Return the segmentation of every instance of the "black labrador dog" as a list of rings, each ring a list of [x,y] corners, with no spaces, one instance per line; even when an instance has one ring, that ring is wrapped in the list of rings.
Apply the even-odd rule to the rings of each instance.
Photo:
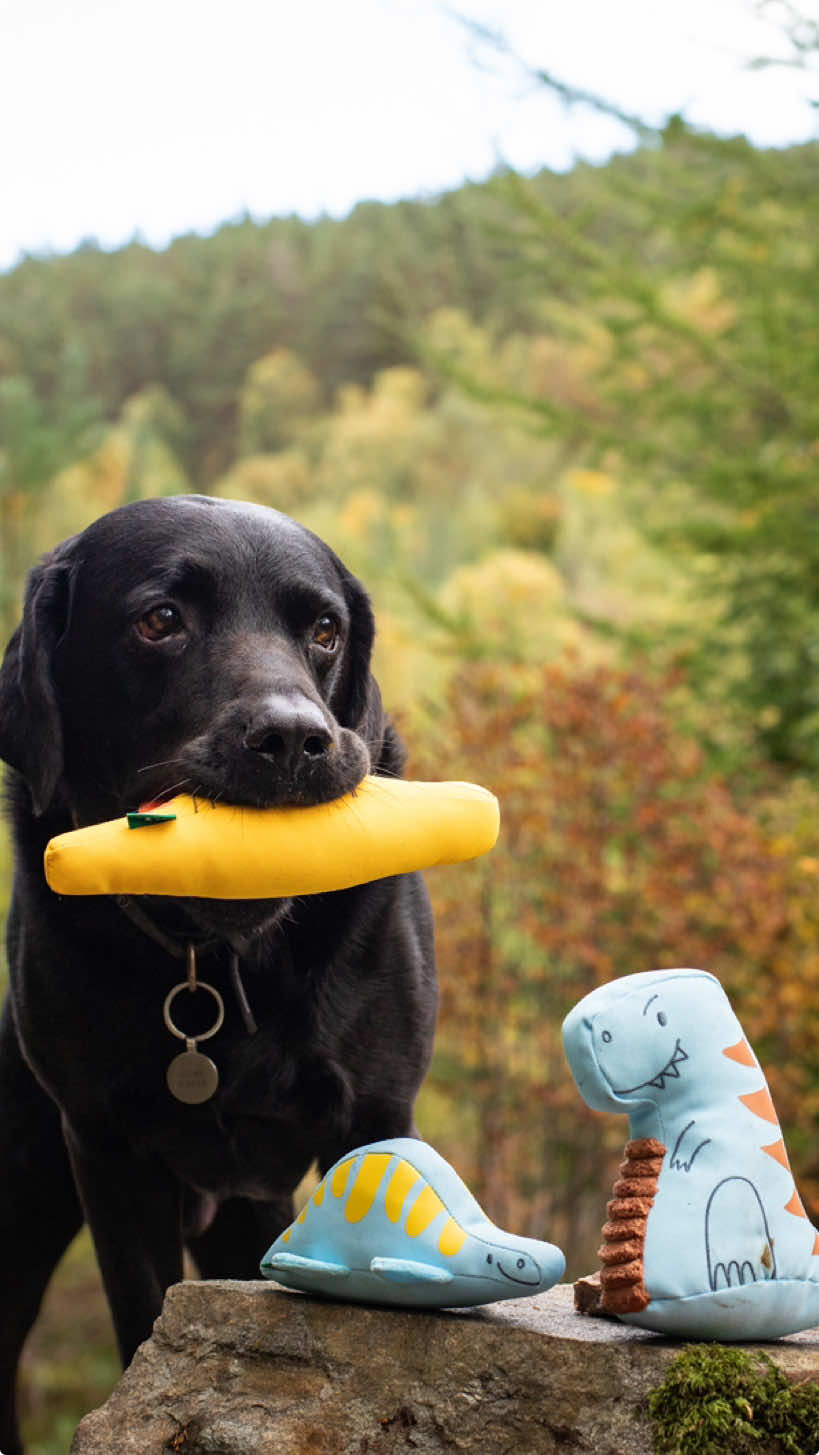
[[[325,544],[287,517],[261,507],[188,495],[125,505],[58,547],[30,574],[23,617],[0,667],[0,754],[7,762],[16,865],[9,931],[10,990],[0,1027],[0,1311],[1,1451],[20,1452],[14,1409],[15,1364],[51,1272],[84,1219],[90,1224],[124,1362],[150,1333],[167,1286],[181,1277],[184,1246],[204,1277],[254,1278],[264,1250],[292,1216],[291,1193],[315,1158],[324,1170],[343,1152],[371,1140],[412,1134],[414,1099],[430,1056],[436,1005],[431,916],[422,880],[412,874],[298,900],[60,898],[44,883],[43,850],[51,836],[181,792],[255,806],[318,804],[353,790],[365,773],[399,774],[404,756],[369,669],[374,623],[366,592]],[[222,1028],[202,1046],[218,1070],[218,1085],[204,1102],[179,1101],[166,1084],[167,1067],[182,1048],[163,1021],[163,1003],[174,985],[186,982],[193,945],[198,976],[218,991],[226,1007]],[[201,989],[178,997],[172,1014],[192,1038],[212,1025],[215,1000]]]

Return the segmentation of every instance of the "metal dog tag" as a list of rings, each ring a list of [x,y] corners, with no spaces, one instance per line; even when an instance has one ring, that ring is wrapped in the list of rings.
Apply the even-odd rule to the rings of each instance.
[[[193,1105],[203,1103],[213,1096],[219,1085],[219,1071],[211,1059],[197,1050],[197,1040],[207,1039],[218,1032],[224,1021],[224,1005],[220,992],[206,982],[197,980],[196,948],[190,943],[187,948],[187,980],[174,986],[165,998],[163,1013],[166,1026],[174,1036],[185,1041],[186,1049],[174,1058],[166,1072],[167,1085],[173,1096],[181,1102]],[[211,1027],[195,1036],[190,1036],[177,1026],[171,1013],[174,1002],[180,993],[196,994],[200,990],[207,992],[215,1001],[216,1017]]]
[[[181,1102],[192,1105],[202,1103],[211,1098],[217,1089],[219,1082],[219,1072],[213,1061],[207,1056],[195,1049],[187,1049],[175,1057],[170,1064],[166,1074],[167,1084],[173,1096]]]

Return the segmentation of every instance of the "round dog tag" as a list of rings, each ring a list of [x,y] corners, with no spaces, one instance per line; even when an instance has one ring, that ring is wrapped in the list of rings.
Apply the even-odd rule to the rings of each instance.
[[[166,1078],[169,1089],[176,1099],[187,1104],[197,1104],[205,1102],[213,1096],[219,1084],[219,1075],[217,1067],[210,1058],[196,1050],[186,1049],[174,1058],[167,1069]]]

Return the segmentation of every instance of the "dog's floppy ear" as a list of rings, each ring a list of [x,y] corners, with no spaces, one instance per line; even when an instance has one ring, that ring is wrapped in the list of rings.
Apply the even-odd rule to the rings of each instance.
[[[24,776],[29,787],[35,814],[39,817],[48,808],[63,770],[63,732],[53,673],[54,652],[67,624],[70,592],[70,569],[56,554],[31,571],[28,579],[22,621],[9,642],[0,670],[0,757]]]
[[[357,732],[367,743],[373,765],[379,760],[385,735],[385,718],[379,689],[370,669],[370,664],[375,631],[374,616],[368,594],[356,578],[341,565],[345,595],[350,615],[350,622],[344,678],[340,686],[338,706],[334,710],[340,724]]]

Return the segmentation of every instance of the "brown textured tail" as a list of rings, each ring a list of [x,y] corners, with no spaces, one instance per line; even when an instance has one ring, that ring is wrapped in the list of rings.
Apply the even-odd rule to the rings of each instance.
[[[607,1204],[608,1220],[602,1229],[603,1243],[597,1253],[603,1265],[600,1275],[602,1294],[600,1307],[602,1312],[617,1314],[640,1312],[651,1299],[644,1286],[644,1251],[647,1222],[656,1194],[659,1174],[667,1149],[658,1139],[649,1138],[630,1141],[625,1148],[625,1160],[620,1164],[619,1177],[613,1188],[614,1197]]]

